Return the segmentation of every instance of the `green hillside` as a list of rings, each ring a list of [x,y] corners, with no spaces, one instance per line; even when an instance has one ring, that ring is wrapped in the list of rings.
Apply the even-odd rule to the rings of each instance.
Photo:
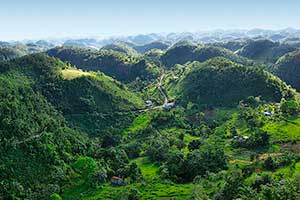
[[[300,54],[297,50],[296,52],[289,53],[281,57],[276,63],[274,68],[275,74],[283,80],[288,84],[289,84],[293,87],[298,90],[300,89]]]
[[[277,43],[279,42],[273,42],[269,40],[249,40],[238,52],[238,54],[242,56],[259,62],[266,63],[275,63],[280,57],[289,52],[296,50],[295,48],[288,45]]]
[[[33,82],[34,88],[45,96],[52,105],[62,113],[72,125],[81,128],[85,131],[94,134],[100,133],[112,125],[116,127],[126,124],[130,118],[131,112],[140,109],[144,107],[143,101],[135,94],[131,92],[121,83],[101,73],[91,72],[83,72],[71,67],[60,61],[42,54],[35,54],[30,56],[26,56],[22,58],[11,61],[9,64],[11,68],[24,74]]]
[[[62,60],[70,63],[80,69],[92,71],[100,71],[121,81],[125,82],[129,82],[133,81],[138,78],[145,80],[149,80],[156,77],[158,73],[157,67],[153,64],[146,61],[140,57],[129,55],[115,51],[109,50],[99,50],[101,51],[94,50],[75,47],[58,47],[47,51],[47,54],[51,56],[56,57]]]
[[[169,46],[169,45],[163,42],[162,42],[156,41],[158,42],[154,42],[147,44],[139,46],[134,46],[133,48],[140,53],[144,53],[151,50],[157,49],[162,50],[166,50]]]
[[[129,55],[136,55],[138,54],[136,50],[125,43],[117,42],[116,43],[108,44],[110,45],[106,45],[100,49],[103,50],[111,50],[115,51]]]
[[[175,46],[167,50],[165,54],[161,56],[161,60],[164,65],[168,67],[171,67],[176,64],[184,64],[189,61],[197,61],[202,62],[215,57],[219,57],[221,56],[229,59],[238,63],[246,63],[250,62],[246,59],[234,54],[234,53],[230,51],[220,47],[212,46],[200,45],[196,45],[188,43],[184,43],[184,44],[175,45]]]
[[[171,92],[177,96],[177,98],[186,103],[190,101],[194,103],[202,104],[210,106],[222,106],[237,105],[239,101],[251,96],[261,96],[262,99],[268,101],[273,101],[277,102],[287,95],[289,90],[285,83],[284,83],[279,79],[267,72],[261,69],[253,67],[246,67],[235,63],[227,59],[221,58],[216,58],[203,63],[195,62],[188,65],[187,68],[191,70],[186,73],[175,85],[170,87]]]
[[[0,199],[47,199],[52,193],[59,192],[63,186],[68,180],[68,174],[72,171],[68,164],[78,154],[83,153],[86,149],[86,137],[69,128],[66,122],[63,118],[39,92],[34,91],[31,80],[23,74],[14,71],[9,71],[0,74],[0,95],[1,99],[0,108],[0,165],[1,169],[0,174]]]

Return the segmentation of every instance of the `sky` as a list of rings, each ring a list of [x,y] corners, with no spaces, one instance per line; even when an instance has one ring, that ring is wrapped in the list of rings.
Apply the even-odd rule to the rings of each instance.
[[[250,29],[254,28],[275,29],[279,29],[291,27],[300,29],[300,0],[0,0],[0,40],[14,40],[69,37],[107,36],[170,32],[193,32],[220,29]]]

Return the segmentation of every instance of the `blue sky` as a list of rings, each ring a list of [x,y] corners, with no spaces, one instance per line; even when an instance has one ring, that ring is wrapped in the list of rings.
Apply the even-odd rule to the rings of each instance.
[[[0,23],[1,27],[0,36],[0,40],[9,40],[32,39],[54,37],[79,36],[101,36],[159,32],[174,32],[195,31],[219,29],[246,29],[255,28],[278,29],[289,27],[300,28],[300,0],[186,0],[76,0],[0,0]]]

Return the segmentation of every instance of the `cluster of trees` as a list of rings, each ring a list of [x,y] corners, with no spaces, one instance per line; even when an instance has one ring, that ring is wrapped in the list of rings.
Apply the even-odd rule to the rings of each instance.
[[[199,176],[203,176],[210,172],[218,172],[222,170],[227,170],[227,159],[224,152],[222,148],[221,148],[216,145],[205,145],[200,148],[192,151],[185,156],[183,152],[169,152],[166,157],[166,161],[161,169],[162,176],[170,179],[176,182],[187,182],[192,181],[195,177]]]
[[[190,102],[204,104],[211,106],[235,106],[242,100],[250,96],[260,96],[263,100],[275,102],[279,102],[281,98],[286,97],[289,90],[295,94],[283,81],[269,73],[259,68],[251,67],[247,67],[235,64],[228,60],[219,58],[203,63],[194,62],[190,66],[191,70],[172,90],[180,94],[180,98],[185,102],[192,101]]]

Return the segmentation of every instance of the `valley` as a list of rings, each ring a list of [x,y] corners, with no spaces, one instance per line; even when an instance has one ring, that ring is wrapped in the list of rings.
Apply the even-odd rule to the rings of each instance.
[[[100,40],[92,39],[73,39],[54,41],[0,42],[0,200],[15,199],[87,200],[106,199],[127,200],[150,199],[169,200],[173,199],[200,200],[298,199],[300,195],[300,147],[300,90],[300,62],[299,55],[300,31],[279,30],[274,32],[264,30],[231,32],[150,34]]]

